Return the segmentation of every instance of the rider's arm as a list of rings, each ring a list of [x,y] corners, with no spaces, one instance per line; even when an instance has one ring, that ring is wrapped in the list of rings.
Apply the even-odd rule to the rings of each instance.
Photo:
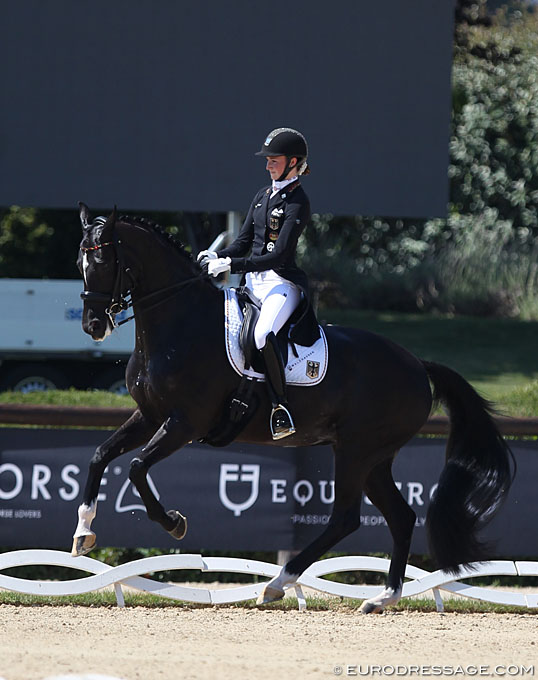
[[[279,231],[279,235],[272,252],[267,252],[261,255],[252,255],[248,257],[239,257],[231,256],[231,273],[237,273],[263,271],[277,268],[281,265],[291,256],[295,254],[298,240],[310,217],[310,208],[308,202],[297,201],[287,203],[284,221]]]
[[[254,235],[254,225],[253,214],[255,206],[258,205],[260,193],[258,193],[252,202],[244,222],[236,239],[227,247],[217,251],[217,255],[219,258],[226,257],[241,257],[247,254],[252,246]]]

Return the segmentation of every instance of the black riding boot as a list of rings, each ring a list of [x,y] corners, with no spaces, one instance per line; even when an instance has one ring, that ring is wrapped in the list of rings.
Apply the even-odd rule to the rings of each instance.
[[[272,332],[266,337],[266,343],[261,351],[265,366],[265,375],[269,394],[273,407],[270,420],[270,426],[273,439],[278,440],[295,433],[295,429],[291,415],[287,407],[285,372],[281,354],[275,334]]]

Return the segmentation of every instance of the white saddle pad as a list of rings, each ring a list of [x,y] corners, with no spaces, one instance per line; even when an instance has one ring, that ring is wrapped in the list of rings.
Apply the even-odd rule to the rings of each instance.
[[[299,356],[295,357],[293,350],[289,347],[288,358],[288,363],[285,370],[287,384],[295,386],[310,386],[319,384],[325,376],[328,364],[328,346],[324,330],[319,326],[320,337],[312,347],[296,346]],[[251,369],[245,370],[244,355],[239,344],[239,337],[243,316],[236,296],[235,289],[225,289],[225,340],[227,355],[231,365],[239,375],[246,374],[261,381],[265,379],[264,375]]]

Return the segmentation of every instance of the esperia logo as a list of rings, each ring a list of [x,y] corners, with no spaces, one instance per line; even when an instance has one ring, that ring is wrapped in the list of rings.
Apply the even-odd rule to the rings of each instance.
[[[260,466],[256,464],[221,464],[220,468],[219,489],[220,500],[225,507],[233,511],[236,517],[249,508],[255,503],[258,497],[259,488]],[[244,502],[234,502],[229,498],[227,486],[229,482],[238,482],[250,484],[250,491],[248,496]]]

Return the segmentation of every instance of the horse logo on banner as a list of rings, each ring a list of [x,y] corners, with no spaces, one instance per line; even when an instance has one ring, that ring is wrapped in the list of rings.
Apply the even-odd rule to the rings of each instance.
[[[138,503],[136,501],[130,504],[125,504],[125,496],[128,490],[131,494],[140,500],[140,495],[129,479],[126,479],[119,492],[115,504],[115,510],[117,513],[132,512],[137,510],[146,512],[146,508],[142,502]],[[148,485],[158,500],[160,496],[154,482],[148,473]]]
[[[221,464],[219,483],[219,496],[222,503],[225,507],[234,512],[234,516],[238,517],[244,511],[250,508],[257,501],[259,490],[259,486],[260,466],[255,464]],[[245,482],[250,483],[250,494],[245,502],[239,503],[231,501],[227,493],[227,482]]]

